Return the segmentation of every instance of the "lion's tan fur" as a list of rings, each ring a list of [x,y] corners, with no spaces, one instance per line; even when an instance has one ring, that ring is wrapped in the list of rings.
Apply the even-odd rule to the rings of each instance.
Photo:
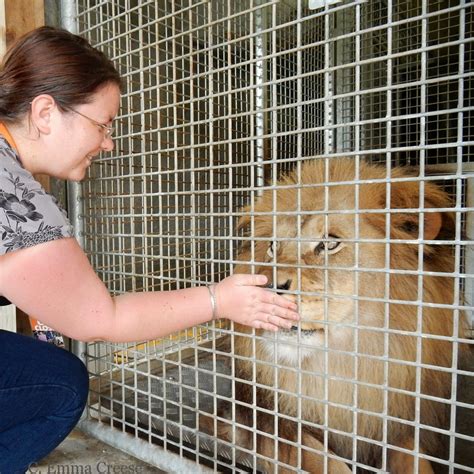
[[[237,400],[280,414],[303,419],[302,444],[308,446],[322,445],[323,435],[318,426],[329,427],[328,445],[331,452],[350,460],[353,456],[353,435],[413,450],[414,431],[410,423],[416,421],[417,398],[411,394],[420,389],[421,394],[448,399],[451,395],[451,373],[436,368],[451,368],[453,344],[436,336],[459,337],[464,323],[457,324],[454,311],[449,306],[454,303],[454,277],[430,274],[454,271],[452,251],[449,245],[417,245],[420,223],[417,208],[424,207],[424,238],[428,240],[452,238],[455,232],[452,214],[429,211],[452,206],[448,196],[434,184],[410,179],[410,173],[400,168],[392,169],[388,188],[386,168],[361,162],[357,172],[354,159],[313,159],[278,182],[277,190],[266,190],[253,207],[245,210],[239,224],[254,240],[244,242],[235,273],[263,272],[275,286],[290,282],[288,297],[297,300],[297,292],[302,291],[300,305],[302,330],[319,330],[317,340],[289,335],[282,339],[259,330],[257,340],[247,336],[251,329],[240,325],[235,343],[237,387]],[[276,434],[274,416],[257,412],[258,430],[296,442],[298,438],[296,424],[280,416]],[[426,426],[443,427],[446,422],[446,405],[419,397],[420,422]],[[257,440],[257,449],[261,454],[296,466],[296,448],[280,443],[279,453],[273,453],[274,441],[261,435]],[[251,429],[238,431],[237,444],[252,448],[252,409],[236,403],[236,420]],[[378,466],[382,452],[375,443],[358,440],[356,461]],[[326,235],[334,235],[345,241],[342,250],[326,257],[314,252],[315,244]],[[430,453],[438,451],[438,438],[432,430],[420,430],[420,451]],[[409,468],[411,458],[389,449],[389,465],[394,473]],[[322,457],[303,450],[303,469],[318,473]],[[270,241],[279,241],[276,258],[266,256]],[[344,463],[335,463],[331,472],[344,472]],[[449,305],[443,309],[420,303]],[[252,387],[255,379],[258,384],[255,398]],[[421,279],[416,273],[420,270],[426,271]],[[305,347],[305,340],[311,341],[311,347]]]

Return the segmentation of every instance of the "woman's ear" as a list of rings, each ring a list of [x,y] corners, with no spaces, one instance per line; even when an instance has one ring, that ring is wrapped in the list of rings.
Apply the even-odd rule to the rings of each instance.
[[[52,96],[46,94],[42,94],[34,98],[31,103],[30,118],[30,122],[40,134],[49,134],[51,131],[51,124],[52,114],[57,108],[56,102]]]

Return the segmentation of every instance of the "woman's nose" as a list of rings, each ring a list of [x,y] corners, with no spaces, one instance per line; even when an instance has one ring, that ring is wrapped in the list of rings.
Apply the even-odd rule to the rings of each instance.
[[[101,148],[105,151],[111,151],[114,149],[114,145],[113,138],[109,136],[104,136],[103,143],[102,141]]]

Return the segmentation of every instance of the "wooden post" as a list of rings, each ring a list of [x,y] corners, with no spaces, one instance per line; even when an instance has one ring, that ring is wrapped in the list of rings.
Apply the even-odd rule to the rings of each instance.
[[[44,25],[44,0],[3,0],[5,12],[5,23],[6,29],[5,31],[6,41],[7,48],[12,42],[25,33],[37,27]]]
[[[7,48],[18,38],[29,31],[44,25],[44,0],[0,0],[0,55],[3,56]],[[21,311],[17,309],[16,320],[16,326],[12,312],[13,306],[0,308],[0,313],[5,312],[5,315],[0,314],[0,318],[4,319],[2,316],[8,316],[5,320],[6,324],[4,324],[0,321],[1,327],[11,330],[17,330],[18,332],[31,334],[31,330],[28,316]],[[43,186],[47,191],[50,187],[49,178],[45,176],[34,176]]]

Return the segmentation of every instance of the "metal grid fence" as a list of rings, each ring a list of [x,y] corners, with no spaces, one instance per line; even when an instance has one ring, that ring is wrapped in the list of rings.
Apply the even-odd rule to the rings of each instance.
[[[473,472],[474,389],[471,332],[461,332],[464,314],[472,327],[474,258],[471,240],[473,236],[474,3],[466,0],[353,0],[319,2],[299,0],[178,0],[106,1],[76,0],[77,29],[114,60],[126,81],[114,151],[96,162],[82,188],[84,211],[81,217],[85,247],[96,270],[113,293],[177,289],[217,281],[235,270],[267,272],[280,292],[296,299],[302,308],[318,300],[322,306],[291,334],[267,335],[224,324],[198,326],[160,340],[121,345],[98,343],[88,345],[87,359],[92,378],[89,417],[141,439],[160,450],[159,467],[168,466],[164,459],[191,459],[214,471],[335,472],[337,460],[353,472],[398,472],[391,463],[397,453],[409,453],[414,472],[425,472],[427,459],[436,472]],[[389,196],[379,203],[385,227],[382,237],[366,236],[362,223],[369,213],[362,205],[372,185],[379,184],[392,198],[399,183],[412,182],[418,188],[417,202],[405,205],[416,219],[404,224],[405,235],[393,237],[391,227],[402,213]],[[350,329],[353,346],[345,348],[350,375],[331,372],[331,361],[340,351],[330,335]],[[437,212],[449,213],[452,231],[426,237],[429,221],[417,218]],[[390,285],[399,275],[409,275],[415,289],[415,300],[395,300]],[[450,333],[436,333],[423,326],[438,309],[440,318],[449,313]],[[352,308],[352,320],[334,323],[329,309],[339,298]],[[399,248],[414,246],[419,250],[412,268],[391,260]],[[337,217],[351,218],[350,236],[329,235],[328,225]],[[308,243],[315,240],[327,250],[322,263],[302,258]],[[331,166],[343,157],[350,157],[351,178],[331,178]],[[399,395],[411,400],[415,411],[406,419],[389,405]],[[332,192],[351,183],[349,206],[332,208]],[[330,246],[353,248],[353,264],[334,263]],[[450,289],[447,301],[437,301],[429,284],[440,277]],[[429,267],[433,253],[449,247],[449,264],[441,270]],[[382,266],[364,261],[366,245],[384,248]],[[452,197],[449,205],[430,202],[429,191],[433,183]],[[448,412],[446,425],[426,422],[424,409]],[[425,440],[437,433],[445,446],[442,454],[426,451]],[[383,349],[366,357],[367,325]],[[381,304],[380,321],[368,324],[363,311],[372,304]],[[392,372],[412,374],[414,386],[393,385]],[[322,176],[308,184],[306,162],[320,163]],[[364,359],[374,371],[383,366],[381,380],[363,379]],[[305,188],[325,196],[322,207],[305,202]],[[383,165],[384,175],[365,175],[364,163]],[[416,355],[400,356],[394,348],[402,338]],[[323,229],[307,234],[303,223],[318,217]],[[396,306],[406,307],[407,325],[396,326]],[[316,289],[308,284],[307,271],[319,274],[323,283]],[[438,364],[429,359],[432,350],[445,352],[447,362]],[[352,280],[350,289],[332,287],[333,271],[339,281]],[[425,391],[425,381],[449,385],[446,390]],[[291,219],[292,233],[281,233],[285,216]],[[366,279],[374,278],[374,295],[364,289]],[[314,324],[323,326],[324,337],[314,338]],[[396,439],[409,426],[410,443]],[[320,384],[324,391],[313,393],[303,385]],[[363,429],[368,418],[382,433]],[[409,165],[412,175],[397,175],[400,166]],[[287,284],[280,277],[291,268],[293,280]],[[293,171],[295,180],[281,183],[280,177]],[[332,391],[346,392],[349,401],[342,402]],[[284,385],[285,378],[294,379],[293,391]],[[282,251],[292,246],[291,264]],[[287,407],[289,398],[296,399],[294,412]],[[261,374],[274,373],[270,386]],[[381,295],[376,289],[381,277],[384,283]],[[273,404],[258,404],[269,395]],[[247,229],[237,230],[238,223],[247,222]],[[361,400],[367,395],[373,411]],[[294,356],[279,357],[286,349]],[[308,366],[316,353],[319,362]]]

